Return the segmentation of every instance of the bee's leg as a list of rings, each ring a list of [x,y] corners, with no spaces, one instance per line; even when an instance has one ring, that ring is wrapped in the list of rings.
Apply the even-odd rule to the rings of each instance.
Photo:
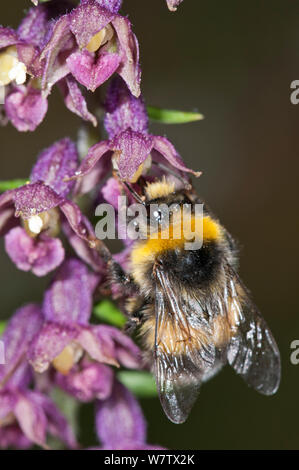
[[[118,172],[114,170],[113,173],[114,178],[117,180],[119,185],[121,194],[125,196],[126,196],[126,193],[124,189],[126,188],[127,190],[133,197],[137,202],[144,205],[144,199],[134,190],[130,184],[125,181],[121,180],[121,179]]]
[[[115,261],[112,255],[107,247],[104,242],[98,239],[94,239],[90,242],[92,247],[98,251],[106,265],[108,277],[109,284],[117,284],[127,294],[132,294],[137,291],[137,287],[131,275],[127,274],[120,265],[120,264]]]
[[[132,335],[136,330],[139,325],[139,322],[134,318],[129,318],[126,323],[124,327],[124,330],[126,334]]]
[[[108,262],[107,265],[109,272],[110,276],[110,282],[118,284],[126,288],[130,288],[135,289],[136,287],[135,283],[131,275],[127,274],[120,265],[116,261],[111,258]]]
[[[142,322],[144,315],[144,311],[146,307],[148,304],[148,300],[142,297],[138,296],[129,300],[127,304],[127,308],[128,320],[125,326],[125,331],[131,335]]]

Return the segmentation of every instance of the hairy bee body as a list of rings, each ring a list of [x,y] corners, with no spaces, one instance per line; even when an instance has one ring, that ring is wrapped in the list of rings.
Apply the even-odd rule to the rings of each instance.
[[[172,184],[164,180],[150,184],[146,189],[146,204],[161,204],[168,207],[174,204],[175,210],[168,222],[167,229],[168,237],[162,237],[166,227],[161,223],[153,233],[146,226],[146,238],[135,243],[131,253],[131,274],[139,295],[132,299],[129,306],[131,322],[139,326],[147,356],[152,363],[161,402],[165,412],[171,421],[178,423],[185,421],[197,396],[201,382],[209,378],[227,362],[253,387],[264,394],[272,394],[277,390],[280,378],[280,360],[278,348],[264,320],[250,300],[247,292],[236,272],[236,248],[232,238],[205,207],[201,217],[201,244],[199,249],[186,249],[186,241],[190,239],[187,229],[182,231],[180,237],[173,236],[177,226],[182,228],[182,212],[185,204],[191,205],[191,230],[195,240],[199,233],[193,231],[196,221],[195,204],[200,202],[194,194],[185,190],[175,191]],[[162,215],[156,211],[156,218]]]

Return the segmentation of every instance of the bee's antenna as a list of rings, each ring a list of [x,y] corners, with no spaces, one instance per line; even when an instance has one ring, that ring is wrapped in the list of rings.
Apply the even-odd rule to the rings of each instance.
[[[114,173],[119,183],[126,187],[128,190],[132,195],[137,202],[143,205],[145,205],[145,203],[144,201],[136,191],[132,188],[128,182],[122,180],[120,177],[119,173],[116,171],[112,172]]]
[[[141,204],[145,205],[145,203],[135,190],[125,181],[122,182],[128,190],[136,200],[138,202]]]

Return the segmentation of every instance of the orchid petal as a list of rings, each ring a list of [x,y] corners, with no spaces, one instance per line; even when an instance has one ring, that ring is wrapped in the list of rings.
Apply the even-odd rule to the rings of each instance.
[[[46,396],[38,392],[31,392],[31,400],[35,402],[39,406],[42,408],[47,420],[47,429],[50,434],[60,439],[67,444],[70,449],[74,449],[78,448],[78,444],[75,437],[71,427],[64,416],[60,411],[52,400]]]
[[[141,354],[140,350],[136,344],[127,336],[121,331],[114,327],[106,325],[100,325],[95,327],[99,339],[108,338],[113,341],[114,347],[115,352],[114,353],[115,357],[120,364],[127,368],[132,368],[137,369],[141,367]]]
[[[106,448],[114,449],[121,448],[121,442],[133,442],[141,444],[145,443],[146,433],[146,424],[140,407],[134,396],[121,384],[115,382],[112,394],[108,399],[97,403],[96,420],[96,426],[98,435],[101,442]]]
[[[182,3],[183,0],[167,0],[167,5],[170,11],[176,11],[179,4]]]
[[[2,340],[5,345],[5,364],[0,366],[0,382],[7,381],[11,375],[25,358],[28,347],[41,325],[42,321],[41,309],[35,304],[29,304],[18,309],[9,322],[2,337]]]
[[[69,15],[64,15],[58,19],[53,28],[52,34],[48,42],[41,53],[40,59],[45,61],[42,84],[43,88],[52,87],[54,83],[55,83],[61,79],[69,73],[67,65],[65,60],[65,56],[69,55],[76,47],[74,38],[70,30],[70,20]]]
[[[47,99],[42,95],[41,91],[30,86],[19,86],[14,88],[5,98],[5,111],[7,116],[16,129],[21,132],[34,131],[42,122],[46,114],[48,107]]]
[[[35,404],[30,396],[32,394],[28,391],[27,394],[19,394],[18,400],[14,408],[14,414],[23,432],[28,439],[40,446],[44,446],[46,441],[46,432],[47,422],[45,414],[42,408]]]
[[[56,238],[51,238],[45,235],[42,236],[39,240],[35,240],[27,234],[23,228],[19,227],[15,227],[5,235],[5,249],[10,258],[20,270],[27,271],[32,271],[37,276],[44,276],[56,268],[62,263],[65,254],[63,246],[60,240]]]
[[[114,151],[120,153],[117,162],[119,173],[122,178],[129,181],[137,171],[139,167],[147,158],[152,150],[154,141],[153,137],[145,133],[135,132],[131,129],[127,129],[116,136],[111,142],[111,146]]]
[[[112,81],[107,93],[106,103],[105,104],[106,112],[104,124],[110,139],[114,137],[119,133],[130,127],[134,131],[146,133],[148,129],[148,119],[146,109],[142,98],[137,98],[132,95],[124,81],[120,77],[116,76]]]
[[[117,72],[123,78],[132,94],[137,97],[139,97],[140,93],[141,70],[139,64],[139,47],[137,39],[131,30],[131,23],[127,18],[117,15],[112,22],[113,26],[116,31],[121,51],[123,56],[121,64]]]
[[[70,111],[76,114],[84,120],[86,121],[90,121],[95,128],[97,125],[97,120],[95,116],[88,111],[86,101],[77,84],[74,78],[70,75],[69,75],[59,83],[60,88],[62,92],[64,98],[65,104]]]
[[[21,22],[17,30],[17,33],[20,40],[33,45],[37,46],[41,45],[48,31],[49,25],[48,21],[49,19],[49,13],[46,6],[41,5],[36,8],[31,8]]]
[[[16,213],[18,215],[22,215],[23,218],[29,218],[33,215],[50,210],[51,209],[58,206],[63,202],[63,198],[60,196],[51,188],[40,181],[35,183],[26,185],[15,190],[14,193],[14,197]]]
[[[46,322],[32,343],[28,351],[28,360],[36,372],[41,373],[47,370],[50,364],[64,349],[70,343],[78,336],[78,328],[75,326],[65,325],[58,323],[50,322]]]
[[[106,270],[106,267],[104,262],[98,251],[91,247],[81,238],[76,235],[76,234],[67,223],[63,223],[63,231],[67,237],[68,241],[73,248],[78,257],[88,264],[95,272],[99,273],[104,274]],[[87,226],[89,223],[87,219],[84,219]]]
[[[95,275],[91,274],[83,263],[73,257],[65,261],[56,274],[49,288],[46,292],[44,297],[43,310],[46,320],[61,323],[73,323],[87,324],[91,314],[92,304],[92,293],[97,282]]]
[[[155,150],[159,152],[172,166],[182,171],[191,173],[198,177],[201,173],[188,168],[186,166],[174,147],[169,140],[163,137],[159,136],[154,136],[154,142],[153,146]]]
[[[0,26],[0,49],[1,49],[14,45],[18,42],[18,36],[16,32],[11,28],[5,27]]]
[[[87,46],[93,36],[105,27],[113,19],[114,15],[111,11],[102,7],[96,0],[88,0],[81,4],[70,13],[70,29],[75,36],[80,49]]]
[[[104,156],[108,151],[112,150],[109,141],[101,141],[100,143],[96,144],[90,148],[87,155],[84,159],[74,177],[80,178],[85,175],[89,173],[99,162]]]
[[[97,399],[107,399],[111,392],[113,381],[113,372],[111,368],[105,365],[91,362],[81,367],[73,370],[67,375],[57,374],[56,383],[65,391],[80,401],[87,402]]]
[[[35,183],[39,181],[43,181],[48,186],[54,190],[59,196],[64,197],[69,193],[74,183],[71,181],[65,181],[67,177],[71,176],[76,170],[78,163],[78,153],[75,144],[68,138],[64,138],[42,151],[38,157],[37,162],[34,166],[31,173],[30,178],[31,183]]]
[[[95,235],[91,225],[86,223],[86,219],[77,205],[71,201],[67,200],[60,204],[60,208],[67,220],[69,224],[78,237],[82,238],[84,240],[88,243],[92,244],[95,238]]]

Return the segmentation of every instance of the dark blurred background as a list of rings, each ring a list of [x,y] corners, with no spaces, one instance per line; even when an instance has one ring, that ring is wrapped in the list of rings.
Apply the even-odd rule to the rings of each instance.
[[[140,42],[143,73],[143,91],[147,104],[161,107],[201,111],[206,119],[198,123],[176,126],[152,125],[153,132],[167,135],[180,152],[188,165],[204,173],[195,183],[201,195],[241,245],[241,276],[248,286],[277,340],[282,356],[282,383],[277,395],[270,397],[261,396],[249,388],[227,366],[216,378],[204,385],[197,403],[186,425],[174,425],[166,420],[157,399],[142,400],[142,404],[148,421],[149,441],[174,449],[299,449],[299,368],[290,363],[290,343],[299,337],[298,292],[298,233],[299,107],[290,103],[290,83],[299,77],[299,0],[252,0],[248,3],[237,0],[217,1],[185,0],[176,13],[169,13],[163,0],[124,0],[123,11],[129,14]],[[39,151],[57,139],[69,135],[76,137],[79,120],[64,108],[60,95],[56,92],[51,95],[47,118],[34,134],[21,134],[10,126],[0,130],[1,148],[0,179],[27,177]],[[7,318],[21,303],[41,299],[41,290],[47,281],[16,270],[1,248],[1,307],[0,318]],[[16,26],[30,0],[1,2],[0,24]]]

